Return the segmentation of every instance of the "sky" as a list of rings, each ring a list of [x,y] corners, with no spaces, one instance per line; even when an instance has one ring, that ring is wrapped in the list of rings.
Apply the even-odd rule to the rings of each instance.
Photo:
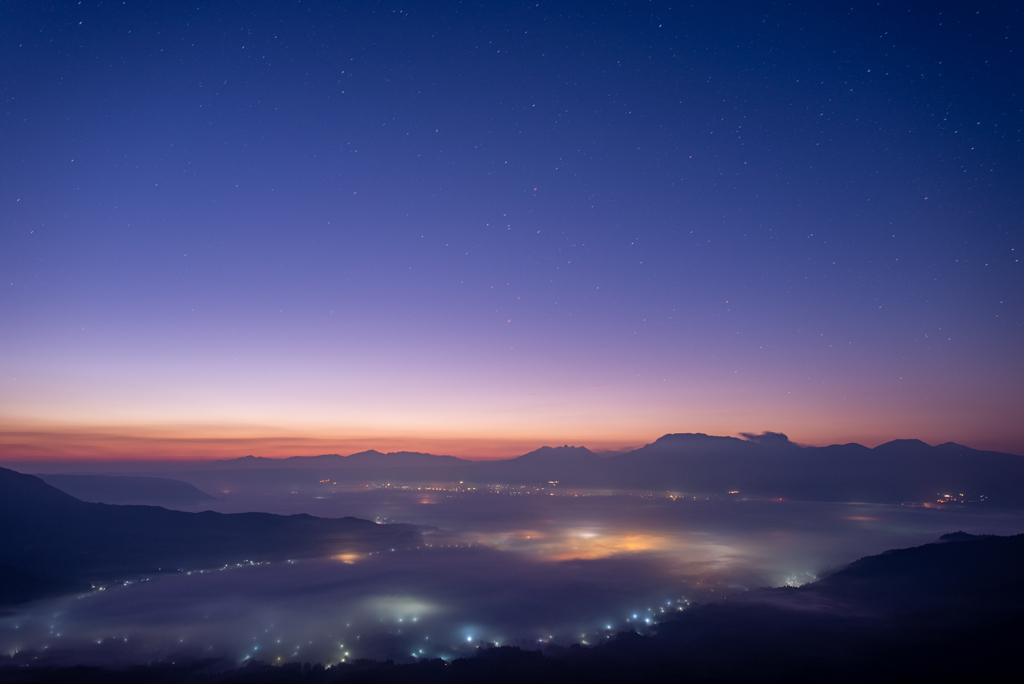
[[[544,444],[582,444],[597,450],[639,446],[669,432],[784,432],[801,444],[918,438],[1024,454],[1024,192],[1024,44],[1018,3],[897,2],[689,3],[661,2],[101,2],[10,3],[0,13],[0,459],[95,458],[197,458],[410,449],[478,458],[514,456]]]

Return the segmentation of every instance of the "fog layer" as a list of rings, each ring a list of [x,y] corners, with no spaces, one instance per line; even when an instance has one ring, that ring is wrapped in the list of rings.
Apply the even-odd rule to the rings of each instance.
[[[282,513],[304,512],[333,517],[348,515],[435,526],[420,548],[155,576],[77,596],[30,604],[0,618],[0,648],[16,662],[151,662],[218,656],[233,664],[251,659],[332,663],[357,658],[456,657],[484,644],[594,643],[621,629],[643,629],[660,615],[715,597],[756,587],[806,583],[857,557],[933,541],[942,533],[960,529],[976,533],[1010,534],[1024,530],[1024,513],[965,506],[936,509],[888,505],[824,504],[730,498],[704,499],[665,494],[601,493],[543,488],[492,488],[461,485],[400,487],[386,484],[355,491],[334,487],[284,493],[272,491],[219,492],[215,508],[225,512],[256,509]]]

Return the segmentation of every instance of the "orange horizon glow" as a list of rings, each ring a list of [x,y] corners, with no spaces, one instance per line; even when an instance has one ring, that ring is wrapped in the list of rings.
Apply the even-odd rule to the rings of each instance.
[[[0,432],[0,463],[62,462],[73,463],[104,462],[200,462],[231,459],[249,455],[272,459],[329,454],[347,455],[372,450],[384,453],[404,451],[448,455],[470,460],[492,460],[513,458],[545,446],[584,446],[595,452],[622,452],[641,447],[669,433],[699,432],[712,435],[740,437],[740,432],[760,432],[767,430],[786,432],[793,441],[806,447],[855,442],[871,447],[896,439],[917,438],[930,444],[952,441],[977,449],[1024,453],[1015,440],[945,439],[910,433],[869,434],[860,438],[837,430],[831,437],[823,431],[812,433],[791,431],[771,425],[757,430],[729,429],[721,425],[703,429],[698,426],[648,426],[648,430],[622,434],[607,431],[587,437],[580,429],[567,436],[549,434],[470,434],[453,432],[449,434],[350,434],[346,436],[306,436],[282,430],[197,427],[160,428],[133,426],[96,428],[33,425],[21,430],[8,424]]]
[[[463,74],[461,32],[443,38],[428,11],[397,33],[375,16],[339,18],[332,2],[300,9],[279,2],[280,11],[217,10],[276,34],[282,25],[313,34],[342,23],[314,57],[275,37],[281,55],[239,62],[234,38],[193,43],[198,19],[174,10],[122,10],[78,27],[106,60],[64,58],[90,48],[65,29],[65,15],[18,9],[5,44],[22,60],[4,72],[12,134],[0,137],[0,272],[0,463],[160,463],[406,451],[488,460],[513,458],[545,446],[573,445],[610,453],[641,447],[673,432],[726,436],[777,431],[806,446],[858,443],[870,448],[898,438],[1024,455],[1024,263],[1021,141],[1004,134],[1019,127],[1014,79],[976,80],[970,70],[914,80],[910,66],[882,77],[870,48],[854,47],[864,69],[843,62],[792,26],[750,33],[750,45],[795,45],[770,68],[772,88],[762,87],[760,47],[718,52],[719,39],[739,30],[729,12],[701,14],[710,32],[649,31],[628,4],[581,23],[536,9],[552,33],[518,32],[534,47],[478,60]],[[149,13],[167,29],[160,39],[196,53],[179,64],[127,31]],[[957,92],[977,94],[971,105],[934,130],[934,104]],[[594,37],[609,35],[624,52],[615,70],[591,54]],[[931,35],[908,26],[904,51],[930,65]],[[488,34],[495,18],[487,11],[460,15],[460,27]],[[973,60],[994,23],[958,53]],[[341,56],[366,39],[377,57]],[[55,41],[20,45],[48,27]],[[819,87],[807,85],[806,64],[822,72]],[[728,84],[692,76],[729,72]],[[430,88],[398,86],[400,73]],[[223,71],[223,88],[203,84]],[[860,104],[839,107],[842,92]]]
[[[270,458],[337,453],[417,451],[477,460],[512,458],[544,446],[579,445],[595,451],[618,451],[643,446],[670,432],[727,436],[768,431],[785,433],[797,444],[821,446],[854,442],[870,447],[896,439],[915,438],[933,445],[951,441],[978,449],[1024,454],[1024,425],[1020,422],[1021,387],[1012,374],[998,376],[983,369],[964,377],[948,377],[926,367],[911,378],[881,364],[850,369],[840,365],[812,368],[802,361],[770,366],[751,361],[722,363],[683,354],[635,356],[584,345],[565,349],[540,347],[519,357],[501,358],[493,348],[460,342],[442,348],[440,336],[427,351],[383,344],[307,353],[299,348],[230,360],[222,350],[202,347],[160,351],[144,344],[123,356],[106,347],[80,350],[81,356],[25,350],[0,362],[0,462],[87,461],[206,461],[251,455]]]

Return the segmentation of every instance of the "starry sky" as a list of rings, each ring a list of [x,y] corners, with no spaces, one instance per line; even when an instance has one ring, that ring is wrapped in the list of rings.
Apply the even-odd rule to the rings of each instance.
[[[413,449],[484,458],[516,455],[544,444],[576,444],[611,450],[640,445],[668,432],[782,431],[804,445],[914,438],[1024,453],[1024,143],[1024,10],[1014,2],[422,2],[83,2],[9,2],[0,12],[0,458],[111,457],[188,458]]]

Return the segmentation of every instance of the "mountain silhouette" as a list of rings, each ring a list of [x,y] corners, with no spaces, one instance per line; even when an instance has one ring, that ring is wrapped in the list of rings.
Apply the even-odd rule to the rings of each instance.
[[[37,478],[0,467],[0,564],[68,581],[104,581],[162,571],[213,567],[247,561],[272,561],[417,545],[421,538],[420,528],[409,525],[382,525],[355,518],[327,519],[304,515],[285,516],[262,513],[219,514],[214,512],[188,513],[154,506],[116,505],[82,502]]]
[[[509,461],[517,463],[533,463],[550,464],[555,463],[582,466],[589,466],[599,461],[600,457],[584,447],[565,446],[559,447],[542,447]]]
[[[962,499],[1005,505],[1024,505],[1024,457],[974,449],[952,443],[930,446],[918,440],[895,440],[871,449],[858,444],[806,447],[796,445],[778,432],[756,440],[698,434],[669,434],[639,449],[602,459],[582,460],[576,463],[543,449],[511,461],[481,462],[457,470],[463,479],[474,479],[475,471],[490,478],[508,472],[522,481],[544,482],[556,478],[564,485],[636,488],[722,494],[736,490],[742,495],[828,501],[860,501],[886,503],[933,502],[948,493]]]
[[[858,501],[882,503],[934,502],[948,493],[964,500],[1014,506],[1024,506],[1024,456],[976,450],[952,442],[933,447],[919,440],[896,440],[871,448],[856,444],[807,447],[796,445],[780,432],[753,436],[755,440],[697,434],[667,434],[649,445],[605,459],[579,447],[542,448],[513,460],[469,463],[449,471],[467,481],[511,481],[521,483],[543,483],[557,479],[562,486],[631,488],[721,494],[738,490],[739,495],[824,501]]]
[[[854,443],[813,448],[795,444],[782,433],[768,432],[744,435],[745,439],[696,433],[668,434],[640,448],[602,458],[582,446],[544,447],[512,459],[477,461],[413,452],[384,453],[369,451],[348,456],[330,455],[276,459],[243,458],[213,463],[208,467],[253,473],[270,468],[294,470],[296,483],[314,477],[329,477],[338,482],[441,482],[462,481],[486,484],[544,485],[557,480],[560,486],[635,489],[721,495],[732,492],[745,496],[821,501],[854,501],[878,503],[933,503],[949,494],[953,499],[999,506],[1024,506],[1024,456],[979,450],[953,443],[932,446],[915,439],[896,440],[871,448]]]
[[[383,453],[372,449],[347,456],[336,454],[326,454],[314,456],[295,456],[284,458],[274,458],[258,457],[250,455],[233,459],[211,461],[210,467],[231,468],[408,468],[448,466],[471,463],[471,461],[454,457],[417,452],[395,452]]]
[[[41,474],[37,476],[45,482],[83,501],[95,503],[120,504],[158,505],[167,507],[204,505],[216,499],[189,483],[168,478],[110,475],[72,474]]]
[[[601,468],[603,459],[584,447],[574,447],[566,445],[561,447],[543,447],[513,459],[477,462],[452,471],[459,474],[461,479],[476,481],[485,480],[489,482],[519,484],[546,483],[565,479],[579,481],[591,472],[591,468]]]

